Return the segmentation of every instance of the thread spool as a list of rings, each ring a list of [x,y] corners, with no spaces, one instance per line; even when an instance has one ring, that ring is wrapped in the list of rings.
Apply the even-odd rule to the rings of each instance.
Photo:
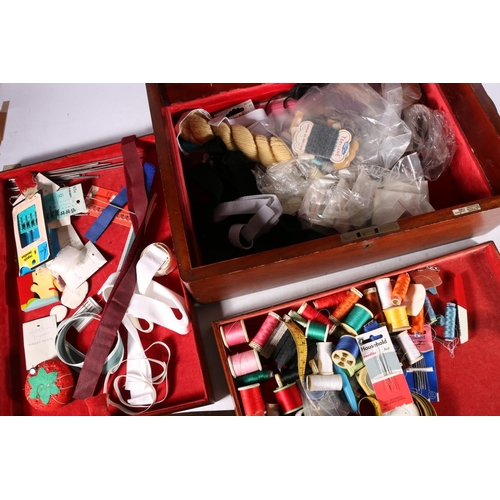
[[[273,312],[269,312],[266,317],[264,321],[260,327],[257,333],[252,340],[249,345],[252,348],[258,351],[262,350],[268,340],[279,323],[281,319],[277,314]]]
[[[355,288],[351,288],[347,293],[345,298],[335,309],[331,315],[330,318],[333,322],[338,324],[344,319],[354,306],[363,296],[361,292]]]
[[[235,385],[239,387],[250,385],[257,383],[264,382],[272,378],[275,374],[270,370],[260,370],[243,375],[235,378]]]
[[[423,306],[419,313],[415,316],[411,316],[410,318],[411,333],[417,336],[421,336],[425,333],[424,330],[425,323],[424,318],[424,310]]]
[[[347,368],[351,368],[356,364],[356,360],[359,354],[359,347],[357,342],[355,338],[349,335],[343,335],[340,339],[332,355],[332,360],[335,365],[342,369]]]
[[[332,357],[333,351],[333,342],[316,342],[317,350],[317,365],[319,373],[324,375],[333,373]]]
[[[423,359],[423,356],[413,342],[410,337],[407,331],[403,331],[396,336],[396,340],[400,346],[406,358],[410,365],[412,365],[419,361]]]
[[[405,306],[393,306],[387,309],[384,309],[384,313],[387,323],[387,327],[390,333],[406,330],[410,328],[409,322]]]
[[[373,318],[378,324],[385,323],[382,306],[379,297],[376,287],[371,287],[363,291],[364,300],[368,308],[373,314]]]
[[[375,397],[371,396],[365,396],[359,400],[358,407],[358,414],[361,416],[382,416],[382,411],[381,406],[379,402]]]
[[[295,382],[294,383],[283,386],[279,375],[276,375],[275,377],[279,387],[274,390],[277,400],[283,414],[288,415],[294,412],[303,408],[303,404],[301,395],[299,390]]]
[[[233,355],[229,355],[227,359],[228,363],[231,373],[234,378],[254,372],[262,369],[261,362],[258,353],[254,349],[250,349],[241,353],[237,353]]]
[[[306,328],[308,320],[303,317],[295,311],[291,310],[288,314],[289,318],[299,325],[304,328]]]
[[[313,301],[314,307],[319,310],[324,309],[331,307],[336,307],[340,304],[346,299],[347,295],[347,291],[340,291],[317,299]]]
[[[342,378],[340,375],[331,373],[330,375],[324,374],[312,374],[307,376],[306,381],[308,391],[316,392],[317,391],[338,391],[342,390]]]
[[[455,330],[456,322],[456,315],[457,313],[456,308],[456,304],[449,302],[446,306],[445,314],[444,335],[444,339],[448,341],[454,340],[456,334]]]
[[[228,348],[245,343],[249,340],[245,324],[243,320],[241,320],[228,325],[220,325],[220,332],[224,345]]]
[[[305,334],[306,338],[309,338],[321,342],[325,342],[328,335],[329,328],[328,325],[309,320],[307,324]]]
[[[432,325],[432,324],[436,323],[437,319],[436,315],[432,306],[430,302],[430,300],[427,294],[426,293],[424,304],[424,308],[425,314],[427,317],[428,323]]]
[[[266,408],[265,405],[260,388],[260,384],[256,383],[245,387],[238,388],[238,392],[239,391],[245,417],[246,416],[265,416],[266,412]]]
[[[407,293],[410,282],[410,277],[408,273],[402,273],[397,276],[396,282],[392,290],[391,296],[392,304],[397,306],[401,305]]]
[[[385,322],[381,325],[378,322],[373,319],[367,323],[363,326],[363,332],[365,333],[379,328],[379,327],[385,325]]]
[[[352,335],[356,336],[365,324],[373,318],[372,312],[366,307],[360,304],[355,304],[351,310],[348,314],[345,320],[341,324],[342,328]]]
[[[326,316],[318,310],[312,306],[306,303],[303,303],[297,312],[300,315],[307,320],[313,321],[315,322],[324,324],[331,328],[333,325],[332,321]]]
[[[280,414],[280,409],[279,404],[275,403],[266,403],[266,406],[267,416],[279,416]]]
[[[381,305],[383,310],[387,309],[393,306],[392,299],[392,284],[390,278],[382,278],[375,281],[375,283],[378,293]]]

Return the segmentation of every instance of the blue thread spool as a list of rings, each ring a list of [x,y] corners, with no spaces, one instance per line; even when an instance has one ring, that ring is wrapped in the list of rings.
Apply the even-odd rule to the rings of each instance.
[[[364,325],[370,321],[373,317],[373,313],[369,309],[364,306],[360,304],[355,304],[352,309],[349,313],[344,321],[340,324],[346,331],[352,335],[356,336],[360,332]]]
[[[310,338],[319,342],[325,342],[328,335],[329,326],[322,323],[320,323],[309,320],[307,324],[305,334],[306,338]]]
[[[363,332],[365,333],[379,328],[379,323],[373,319],[373,320],[370,321],[363,326]]]
[[[426,293],[424,304],[425,313],[428,319],[430,325],[434,324],[437,320],[436,314],[435,313],[433,309],[427,294]]]
[[[357,342],[355,338],[349,335],[343,335],[340,339],[332,355],[332,360],[334,364],[340,368],[344,369],[348,369],[354,366],[356,363],[357,358],[359,354],[359,347]]]
[[[457,312],[456,308],[456,304],[452,303],[447,303],[446,308],[445,315],[444,336],[445,340],[452,341],[455,337],[455,332],[456,316]]]

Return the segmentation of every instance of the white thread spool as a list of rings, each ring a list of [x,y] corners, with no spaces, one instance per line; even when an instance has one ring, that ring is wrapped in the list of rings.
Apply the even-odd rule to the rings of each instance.
[[[307,389],[312,392],[317,391],[338,391],[342,390],[342,379],[341,375],[337,374],[326,375],[320,374],[313,374],[307,376]]]
[[[333,374],[333,363],[331,358],[333,351],[333,342],[317,342],[317,364],[318,370],[320,374]]]
[[[409,336],[408,331],[403,331],[397,335],[396,339],[398,343],[403,351],[408,362],[412,365],[423,358],[423,356],[413,342]]]
[[[390,278],[382,278],[375,281],[376,286],[381,304],[383,310],[393,306],[392,297],[391,299],[392,289],[392,284]]]

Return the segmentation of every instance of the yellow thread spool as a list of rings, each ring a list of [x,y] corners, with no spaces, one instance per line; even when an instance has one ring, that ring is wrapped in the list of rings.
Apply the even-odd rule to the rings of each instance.
[[[405,306],[394,306],[384,310],[384,315],[386,319],[388,329],[390,333],[403,331],[404,330],[408,330],[410,327],[408,318]]]

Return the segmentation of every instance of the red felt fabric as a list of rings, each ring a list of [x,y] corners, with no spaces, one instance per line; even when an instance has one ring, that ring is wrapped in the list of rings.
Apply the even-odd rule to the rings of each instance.
[[[121,156],[120,144],[96,149],[26,167],[16,171],[0,173],[0,190],[2,198],[0,205],[0,289],[2,296],[0,303],[0,314],[4,321],[0,334],[1,351],[0,358],[0,415],[40,415],[24,399],[23,389],[26,375],[22,335],[22,323],[48,315],[52,305],[26,314],[20,310],[16,285],[17,269],[9,196],[7,179],[27,172],[40,172],[100,160],[116,158]],[[164,341],[171,348],[172,358],[169,365],[169,394],[164,402],[152,408],[148,413],[166,413],[205,404],[211,400],[211,391],[199,334],[194,328],[187,335],[181,335],[158,326],[149,334],[140,334],[145,347],[157,340]],[[109,274],[116,271],[128,233],[127,227],[112,223],[95,244],[108,261],[89,281],[89,295],[103,306],[103,301],[97,293]],[[152,218],[142,242],[144,247],[151,243],[162,242],[172,249],[168,216],[160,176],[157,171],[153,186],[157,199]],[[75,399],[56,413],[60,415],[85,415],[122,414],[117,409],[106,406],[103,391],[103,377],[101,376],[93,398],[80,401]],[[85,195],[92,184],[118,191],[126,185],[122,167],[99,171],[99,179],[89,179],[82,182]],[[83,352],[88,352],[98,323],[94,320],[81,334],[67,337]],[[137,142],[141,158],[157,165],[154,136],[139,138]],[[176,268],[169,276],[156,279],[161,283],[183,296],[187,295]],[[87,241],[83,236],[94,221],[93,217],[83,215],[72,218],[72,222],[83,243]],[[193,305],[188,301],[188,314],[194,319]],[[160,351],[157,356],[165,356]]]

